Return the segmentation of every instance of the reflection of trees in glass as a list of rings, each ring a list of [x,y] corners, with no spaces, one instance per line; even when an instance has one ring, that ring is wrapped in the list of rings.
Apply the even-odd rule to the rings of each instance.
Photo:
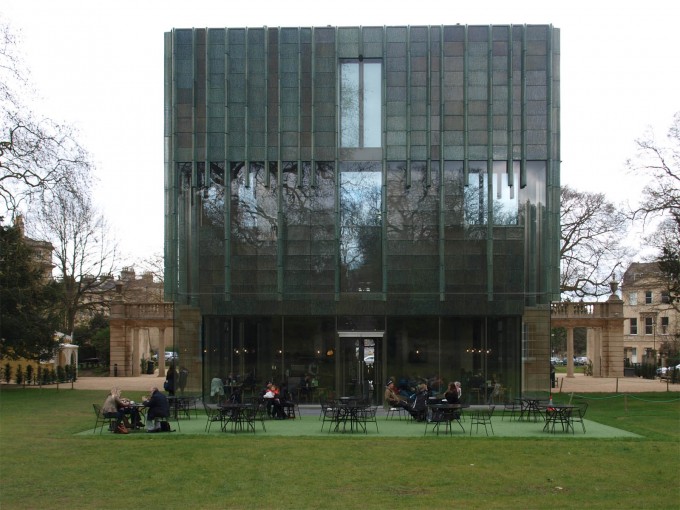
[[[517,225],[519,208],[517,195],[518,185],[518,171],[513,174],[513,186],[509,186],[505,162],[494,162],[491,186],[492,198],[492,216],[494,225]],[[465,225],[485,225],[489,222],[488,211],[488,204],[489,180],[485,162],[471,162],[468,178],[468,185],[464,187],[465,205]]]
[[[410,240],[421,242],[438,242],[438,202],[439,187],[438,174],[434,170],[431,174],[432,179],[431,185],[427,185],[426,174],[427,170],[425,162],[417,162],[412,164],[411,175],[411,186],[406,188],[406,170],[404,162],[390,164],[388,182],[387,233],[388,239]]]
[[[216,163],[212,162],[210,167],[207,186],[198,185],[202,192],[202,200],[203,218],[204,224],[207,223],[219,227],[223,227],[224,223],[225,190],[224,171],[224,164],[221,162]]]
[[[267,188],[265,169],[262,162],[250,162],[250,169],[248,173],[243,162],[232,164],[231,173],[231,209],[232,213],[231,224],[232,241],[247,244],[253,246],[260,246],[265,243],[275,240],[277,235],[277,214],[276,183],[275,176],[270,175],[270,184]]]
[[[305,268],[317,274],[323,271],[332,271],[334,267],[335,253],[334,207],[335,203],[335,177],[332,163],[320,162],[316,164],[315,182],[312,186],[312,170],[310,162],[304,162],[300,171],[297,170],[297,163],[285,162],[282,170],[283,218],[287,241],[299,241],[294,249],[289,246],[286,257],[301,255],[309,257],[309,261]]]
[[[510,187],[508,183],[507,162],[494,162],[493,167],[493,180],[492,187],[493,199],[493,221],[494,225],[503,225],[510,226],[518,224],[518,212],[519,208],[518,203],[518,171],[513,172],[513,185]]]
[[[340,141],[342,147],[380,147],[382,134],[382,64],[375,61],[353,61],[340,64]]]
[[[487,197],[488,193],[487,188],[488,182],[486,170],[485,166],[473,166],[472,161],[468,174],[468,184],[464,187],[465,209],[465,215],[464,219],[466,225],[483,225],[487,224],[488,218],[487,205]]]
[[[381,210],[382,204],[381,181],[382,172],[379,163],[363,162],[342,165],[341,172],[340,199],[340,253],[343,281],[343,290],[350,291],[375,291],[381,289],[381,227],[382,223]]]
[[[359,68],[358,63],[344,63],[340,65],[341,77],[341,83],[340,104],[341,120],[340,124],[341,134],[341,147],[359,147],[360,102],[359,79]]]

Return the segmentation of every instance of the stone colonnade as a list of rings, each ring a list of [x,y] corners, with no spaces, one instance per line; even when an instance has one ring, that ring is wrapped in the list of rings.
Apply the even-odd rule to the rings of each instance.
[[[614,292],[606,302],[563,302],[553,303],[551,307],[551,328],[564,327],[567,331],[567,377],[574,377],[574,363],[573,332],[575,328],[580,327],[587,328],[587,355],[592,364],[594,377],[623,377],[623,325],[624,321],[623,312],[623,302]]]
[[[166,371],[164,354],[167,345],[173,345],[173,303],[153,303],[135,304],[118,302],[111,305],[110,320],[110,376],[136,376],[144,373],[141,363],[143,358],[147,358],[156,347],[158,351],[158,377],[164,377]]]

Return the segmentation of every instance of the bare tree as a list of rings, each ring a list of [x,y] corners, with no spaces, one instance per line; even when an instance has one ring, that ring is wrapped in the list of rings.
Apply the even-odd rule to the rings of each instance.
[[[598,297],[610,293],[609,282],[616,279],[629,254],[621,241],[625,238],[629,225],[629,220],[625,213],[607,200],[602,193],[581,192],[564,185],[561,190],[561,245],[560,250],[561,268],[560,283],[562,295],[569,298]]]
[[[645,224],[652,220],[659,220],[652,234],[646,237],[647,242],[659,252],[657,260],[666,282],[671,302],[676,309],[680,309],[680,112],[676,112],[667,134],[667,144],[665,145],[655,139],[653,132],[649,131],[642,138],[637,140],[637,154],[629,162],[629,167],[632,171],[649,175],[649,184],[643,189],[642,200],[639,206],[633,213],[633,218],[641,220]]]
[[[66,332],[72,332],[75,324],[79,319],[88,317],[88,313],[99,311],[109,302],[104,294],[112,292],[112,276],[116,262],[116,245],[109,239],[107,225],[103,216],[94,206],[86,184],[81,182],[79,186],[67,187],[59,186],[50,193],[43,195],[34,213],[29,216],[37,238],[48,240],[53,244],[56,264],[56,277],[61,285],[61,294],[62,326]]]
[[[31,88],[18,51],[18,41],[8,25],[0,23],[0,198],[3,209],[0,213],[14,215],[17,209],[23,201],[70,180],[74,177],[89,171],[88,154],[78,143],[73,129],[49,119],[37,116],[22,102],[21,97],[29,92]]]

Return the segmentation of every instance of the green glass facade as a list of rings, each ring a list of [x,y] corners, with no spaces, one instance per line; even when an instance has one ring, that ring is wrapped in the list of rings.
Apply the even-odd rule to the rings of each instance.
[[[457,26],[175,29],[165,35],[165,298],[175,303],[174,348],[190,372],[189,389],[207,392],[212,378],[232,374],[256,389],[269,380],[288,385],[293,394],[304,377],[318,382],[315,396],[361,394],[381,403],[385,380],[445,382],[459,379],[471,400],[484,399],[484,381],[501,384],[507,396],[549,389],[550,302],[559,296],[559,30],[548,25]]]

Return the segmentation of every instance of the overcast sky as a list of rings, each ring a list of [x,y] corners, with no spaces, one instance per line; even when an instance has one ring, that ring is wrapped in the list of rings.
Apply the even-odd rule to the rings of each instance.
[[[672,1],[606,2],[572,0],[568,2],[522,1],[453,2],[445,0],[408,2],[397,0],[289,1],[125,0],[110,2],[87,0],[2,0],[0,15],[21,38],[21,49],[33,83],[42,97],[33,104],[35,112],[76,126],[81,134],[80,141],[93,155],[99,180],[96,196],[126,256],[125,265],[163,251],[163,33],[173,28],[216,27],[484,24],[551,24],[561,30],[561,127],[562,182],[581,190],[605,192],[613,202],[638,199],[643,180],[625,171],[625,161],[635,153],[634,141],[651,127],[659,140],[663,140],[675,112],[680,111],[680,42],[677,35],[680,7]]]

